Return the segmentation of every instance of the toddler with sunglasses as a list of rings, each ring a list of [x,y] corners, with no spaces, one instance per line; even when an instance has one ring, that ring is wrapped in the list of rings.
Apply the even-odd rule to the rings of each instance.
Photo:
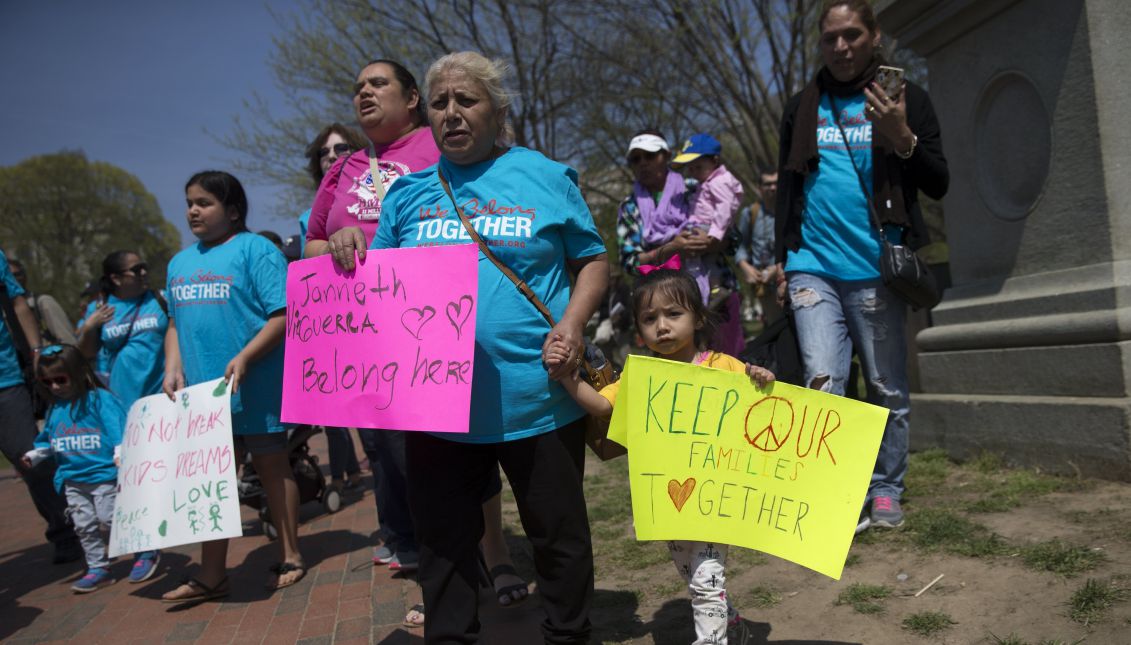
[[[23,456],[23,465],[28,468],[53,455],[58,465],[55,476],[55,486],[65,495],[74,526],[85,554],[88,572],[71,587],[76,593],[89,593],[115,582],[108,569],[107,545],[101,533],[101,525],[111,525],[116,497],[118,455],[126,421],[126,413],[117,397],[103,386],[80,351],[71,345],[53,345],[41,350],[36,372],[40,389],[50,404],[44,427],[34,441],[34,448]],[[156,559],[156,551],[138,554],[138,559]]]

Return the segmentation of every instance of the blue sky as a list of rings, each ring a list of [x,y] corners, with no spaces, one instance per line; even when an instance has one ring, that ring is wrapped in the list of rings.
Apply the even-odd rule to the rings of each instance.
[[[280,30],[265,3],[255,0],[199,0],[78,2],[74,0],[3,1],[0,7],[0,153],[0,165],[8,166],[35,155],[81,148],[90,160],[107,161],[137,176],[157,198],[166,217],[174,223],[186,243],[193,238],[184,223],[183,184],[193,172],[208,168],[228,169],[233,155],[214,138],[232,129],[234,116],[243,112],[242,101],[256,91],[275,106],[282,101],[267,65],[272,36]],[[285,236],[297,232],[296,216],[304,207],[297,206],[294,213],[272,213],[276,187],[244,180],[252,207],[248,222],[253,230],[270,228]],[[271,0],[271,12],[286,14],[299,10],[299,0]]]

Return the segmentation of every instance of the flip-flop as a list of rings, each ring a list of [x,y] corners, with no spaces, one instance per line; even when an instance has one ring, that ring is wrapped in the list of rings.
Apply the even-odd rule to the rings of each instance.
[[[524,603],[529,596],[528,583],[524,582],[509,585],[499,588],[495,586],[495,580],[499,577],[505,575],[512,575],[521,578],[513,565],[509,564],[500,564],[491,568],[488,573],[495,591],[499,605],[505,608],[512,608]],[[516,598],[512,595],[517,592],[521,592],[521,596]],[[503,602],[505,598],[508,602]]]
[[[268,590],[277,590],[292,586],[302,580],[306,574],[306,569],[303,564],[299,564],[287,562],[280,562],[270,567],[270,571],[276,575],[276,584],[272,586],[271,584],[266,585]],[[290,573],[298,570],[299,574],[298,577],[284,584],[279,582],[285,574]]]
[[[425,614],[425,609],[424,605],[419,603],[412,606],[406,614],[402,624],[407,627],[412,628],[420,628],[424,626]],[[420,617],[419,621],[410,620],[410,615],[414,612]]]
[[[162,597],[161,601],[165,603],[176,604],[192,602],[202,602],[227,597],[230,593],[229,578],[226,576],[214,586],[208,586],[196,578],[184,577],[178,587],[187,586],[193,590],[192,594],[170,598]]]

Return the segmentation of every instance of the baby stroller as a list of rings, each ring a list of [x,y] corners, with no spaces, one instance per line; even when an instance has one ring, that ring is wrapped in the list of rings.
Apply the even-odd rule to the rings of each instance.
[[[318,459],[316,455],[311,454],[308,442],[310,438],[323,431],[320,426],[300,425],[290,431],[288,439],[288,450],[289,462],[298,488],[300,505],[313,501],[320,501],[327,513],[336,513],[341,507],[341,497],[339,491],[327,485],[325,478],[318,464]],[[240,503],[258,510],[264,534],[271,540],[277,539],[277,532],[271,521],[265,494],[258,476],[251,462],[250,455],[246,455],[243,466],[243,472],[238,483],[238,495]]]

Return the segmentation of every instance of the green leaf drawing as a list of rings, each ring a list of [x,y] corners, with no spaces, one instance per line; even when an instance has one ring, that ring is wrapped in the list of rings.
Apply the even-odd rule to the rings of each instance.
[[[219,397],[224,395],[226,391],[228,383],[222,380],[221,380],[211,394],[215,397]]]
[[[158,527],[158,531],[159,535],[163,537],[166,536],[167,528],[167,520],[163,520]]]

